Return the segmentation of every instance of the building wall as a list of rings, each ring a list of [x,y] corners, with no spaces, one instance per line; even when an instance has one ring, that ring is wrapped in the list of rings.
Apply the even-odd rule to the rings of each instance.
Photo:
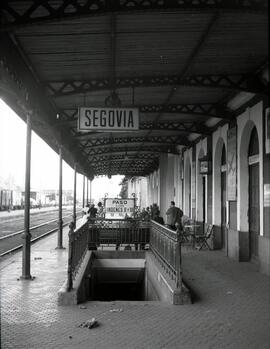
[[[238,173],[237,190],[238,194],[237,207],[237,229],[240,231],[248,231],[249,227],[247,218],[248,214],[248,165],[248,148],[251,132],[254,125],[256,126],[259,140],[259,144],[260,188],[260,207],[263,208],[263,128],[262,122],[263,118],[263,105],[261,101],[252,108],[247,108],[247,110],[237,118],[238,144],[237,154],[239,154],[237,163],[239,171]],[[263,235],[263,209],[260,209],[260,235]]]
[[[196,220],[201,222],[202,220],[203,222],[203,176],[200,172],[199,159],[206,155],[207,153],[207,138],[205,138],[205,139],[196,144],[196,184],[195,182],[196,190],[196,196],[195,200],[196,200],[195,204],[196,210]],[[207,204],[207,198],[206,200],[206,206]],[[207,218],[206,216],[206,220],[207,222]]]
[[[220,127],[212,134],[213,146],[213,197],[212,201],[214,209],[213,210],[213,224],[217,225],[221,225],[221,163],[222,149],[224,144],[227,154],[227,136],[228,126],[227,124],[222,127]],[[228,204],[227,206],[227,214],[228,212]],[[227,217],[227,224],[228,222],[228,215]]]
[[[159,170],[155,171],[148,176],[146,177],[147,183],[147,199],[146,197],[147,206],[149,206],[155,203],[159,206],[160,202],[160,170],[158,169]]]
[[[258,260],[261,272],[265,273],[270,275],[270,205],[269,201],[270,179],[270,154],[266,154],[265,141],[265,107],[262,101],[248,108],[236,118],[236,124],[232,124],[231,127],[236,127],[237,133],[235,150],[237,159],[236,178],[236,196],[234,200],[228,201],[228,190],[231,185],[228,181],[228,135],[229,125],[226,124],[217,128],[210,137],[203,139],[191,148],[185,150],[181,155],[161,154],[159,170],[151,174],[145,182],[145,190],[141,191],[147,197],[145,202],[149,205],[155,202],[160,206],[161,214],[166,222],[166,212],[171,200],[175,201],[177,206],[183,208],[184,214],[199,221],[203,219],[202,184],[202,176],[199,172],[199,159],[206,154],[212,154],[212,173],[206,176],[206,222],[214,224],[217,243],[213,245],[220,248],[221,214],[221,165],[222,149],[224,144],[226,151],[226,191],[227,195],[226,206],[227,210],[226,225],[226,247],[224,251],[229,257],[241,261],[250,261],[249,243],[250,239],[249,232],[248,205],[249,200],[248,193],[249,180],[248,161],[248,149],[252,128],[256,126],[259,142],[260,219],[259,254]]]
[[[162,154],[160,158],[160,214],[164,219],[166,223],[166,212],[170,204],[170,201],[174,200],[175,196],[174,187],[174,168],[175,164],[174,155],[172,154]]]
[[[235,200],[231,201],[226,200],[227,215],[226,220],[227,225],[226,232],[226,248],[224,251],[228,256],[239,261],[250,261],[250,245],[248,210],[249,197],[248,190],[249,183],[248,154],[248,149],[252,128],[256,126],[259,142],[259,177],[260,185],[259,189],[260,199],[260,234],[258,243],[259,245],[259,260],[260,270],[264,273],[270,274],[270,217],[269,191],[270,185],[270,155],[265,152],[265,108],[262,101],[248,108],[236,118],[236,125],[237,130],[236,149],[237,166],[236,189],[236,196]],[[221,223],[221,158],[223,145],[225,146],[227,159],[228,139],[228,133],[229,125],[227,124],[217,128],[210,138],[206,138],[197,143],[195,147],[185,150],[183,157],[184,184],[183,187],[183,205],[185,214],[194,218],[198,221],[202,220],[203,211],[202,198],[202,176],[199,172],[199,160],[203,155],[212,154],[212,173],[206,176],[206,201],[207,208],[206,219],[207,223],[213,223],[216,229],[216,235],[217,241],[220,237]],[[179,177],[177,183],[181,186],[181,178]],[[194,186],[197,194],[194,197]],[[228,178],[226,182],[228,192]],[[194,213],[194,199],[196,208]],[[228,171],[226,173],[228,177]]]
[[[248,152],[248,147],[252,129],[255,125],[258,134],[259,148],[259,176],[260,228],[258,246],[258,256],[260,269],[263,273],[270,274],[269,224],[264,224],[269,222],[269,198],[265,200],[267,186],[270,182],[269,177],[269,155],[266,154],[265,145],[265,135],[264,124],[265,112],[263,102],[260,102],[249,108],[237,118],[238,136],[238,177],[237,190],[238,194],[237,203],[237,228],[239,236],[239,260],[249,260],[250,251],[249,246],[249,221],[248,217],[249,189],[248,191],[249,179]]]
[[[130,198],[134,195],[135,195],[136,201],[136,205],[142,208],[147,206],[148,190],[148,182],[146,177],[134,177],[128,181],[128,197]]]
[[[174,196],[173,200],[175,201],[177,207],[178,206],[179,208],[180,202],[180,198],[179,200],[180,194],[180,160],[179,156],[175,155],[174,156]]]
[[[188,150],[184,152],[184,183],[183,204],[183,211],[185,215],[191,217],[192,215],[191,210],[192,190],[192,149],[188,149]]]

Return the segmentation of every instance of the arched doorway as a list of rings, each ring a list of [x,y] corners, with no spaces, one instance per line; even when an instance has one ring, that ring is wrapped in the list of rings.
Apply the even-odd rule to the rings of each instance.
[[[205,156],[203,148],[202,150],[201,148],[198,154],[197,163],[196,190],[196,220],[205,223],[207,215],[206,211],[207,207],[206,200],[206,176],[200,173],[200,159],[201,159]]]
[[[258,134],[255,126],[254,126],[251,133],[248,151],[249,177],[249,207],[248,211],[249,227],[249,238],[250,258],[256,261],[258,257],[258,242],[260,230],[260,191],[259,182],[259,147]]]
[[[221,163],[220,169],[221,173],[221,243],[222,249],[226,249],[227,251],[228,246],[227,239],[226,218],[227,214],[226,209],[226,194],[227,196],[226,189],[226,149],[224,143],[222,148]]]
[[[191,165],[189,157],[187,157],[185,161],[184,172],[184,214],[189,216],[190,218],[191,216]]]

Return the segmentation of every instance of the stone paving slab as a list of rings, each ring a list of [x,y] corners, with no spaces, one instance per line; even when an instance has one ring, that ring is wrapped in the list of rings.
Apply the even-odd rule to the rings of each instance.
[[[172,348],[199,348],[268,349],[270,344],[269,319],[269,278],[257,272],[257,267],[249,263],[238,263],[228,259],[221,251],[205,251],[183,250],[183,265],[185,279],[198,296],[193,305],[175,306],[157,302],[86,302],[82,306],[57,307],[57,292],[65,279],[67,263],[67,250],[55,250],[56,242],[56,233],[32,246],[32,275],[36,277],[33,281],[17,280],[21,272],[21,252],[4,259],[0,262],[1,284],[1,348],[53,349],[60,348],[109,348],[141,349]],[[83,322],[94,318],[99,322],[100,326],[91,330],[77,327]],[[67,229],[64,229],[64,244],[66,247]],[[111,312],[114,308],[119,311]]]

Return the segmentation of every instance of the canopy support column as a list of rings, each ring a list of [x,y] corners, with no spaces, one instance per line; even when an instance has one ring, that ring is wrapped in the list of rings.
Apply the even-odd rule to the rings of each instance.
[[[84,209],[85,205],[85,174],[83,177],[83,191],[82,206]]]
[[[89,200],[89,181],[87,177],[86,182],[86,204],[88,204]]]
[[[58,241],[56,249],[63,249],[62,240],[63,242],[63,228],[62,209],[62,148],[60,145],[59,150],[59,204],[58,223]]]
[[[32,279],[30,272],[31,250],[31,244],[30,221],[30,185],[31,163],[31,115],[27,112],[27,128],[26,151],[26,158],[25,181],[25,186],[24,209],[24,231],[22,235],[23,242],[22,259],[22,274],[21,279]]]
[[[77,168],[77,164],[74,164],[74,189],[73,198],[74,196],[73,205],[73,219],[74,225],[76,228],[76,186]]]
[[[90,204],[92,200],[92,181],[90,178]]]

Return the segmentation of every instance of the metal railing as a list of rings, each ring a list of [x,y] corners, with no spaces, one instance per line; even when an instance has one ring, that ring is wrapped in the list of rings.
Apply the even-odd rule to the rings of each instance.
[[[82,262],[87,250],[96,250],[99,245],[115,245],[117,250],[120,245],[134,245],[136,250],[139,248],[144,249],[145,245],[149,243],[149,222],[142,222],[138,220],[109,220],[98,219],[87,222],[75,230],[75,225],[72,221],[69,226],[69,243],[68,266],[68,290],[71,290],[73,285],[73,280]]]
[[[136,250],[139,248],[144,249],[146,244],[149,244],[149,247],[164,269],[176,283],[177,288],[181,288],[182,283],[181,260],[181,247],[179,234],[172,230],[153,221],[148,222],[144,222],[137,220],[96,220],[91,222],[87,222],[76,230],[73,221],[69,226],[69,246],[68,269],[68,290],[72,290],[73,280],[82,262],[87,250],[95,250],[102,245],[115,245],[116,249],[121,245],[134,245]]]
[[[71,290],[73,285],[73,280],[80,266],[87,251],[88,247],[88,224],[86,223],[75,230],[75,225],[72,221],[69,225],[69,234],[68,267],[68,290]]]
[[[165,226],[159,224],[151,220],[150,233],[150,249],[155,255],[162,266],[172,279],[175,281],[177,288],[181,288],[182,282],[181,256],[180,232],[171,230]]]
[[[88,243],[89,249],[94,249],[98,246],[103,245],[115,245],[118,250],[120,245],[134,245],[136,250],[139,248],[143,249],[147,243],[149,245],[149,222],[144,222],[137,220],[96,220],[93,224],[89,224],[89,236]]]

